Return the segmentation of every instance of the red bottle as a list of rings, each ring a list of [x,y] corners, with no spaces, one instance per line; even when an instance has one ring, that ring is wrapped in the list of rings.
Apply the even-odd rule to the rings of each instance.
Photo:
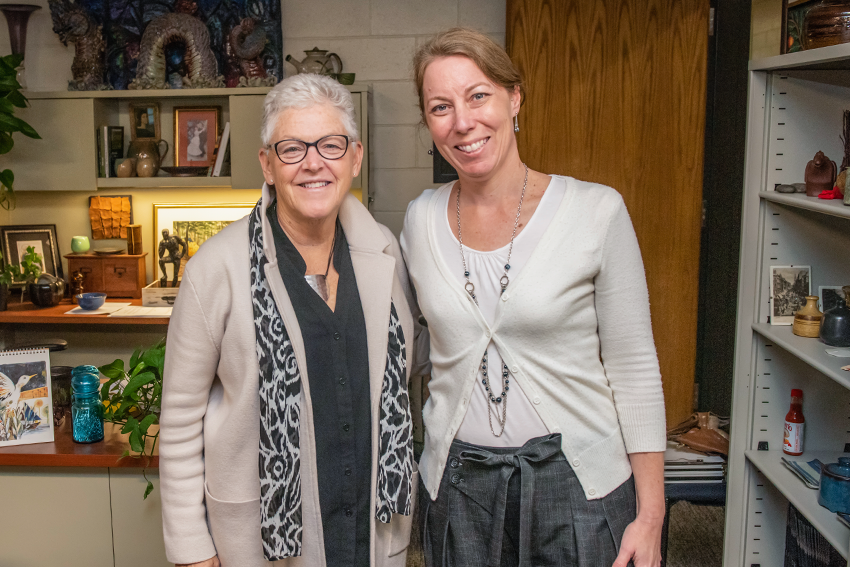
[[[803,391],[799,389],[792,389],[791,394],[791,404],[790,409],[785,418],[783,452],[788,455],[797,456],[802,455],[803,451],[803,447],[804,427],[805,421],[802,410]]]

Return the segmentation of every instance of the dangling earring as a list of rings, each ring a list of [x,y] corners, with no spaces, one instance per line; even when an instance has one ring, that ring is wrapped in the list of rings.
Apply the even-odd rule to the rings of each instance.
[[[518,111],[516,115],[515,113],[514,122],[514,129],[515,133],[518,133],[519,131],[518,118]]]

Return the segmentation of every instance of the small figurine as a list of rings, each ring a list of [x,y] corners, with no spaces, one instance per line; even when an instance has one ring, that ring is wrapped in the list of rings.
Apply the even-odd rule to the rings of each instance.
[[[837,167],[834,161],[830,160],[823,152],[818,151],[812,160],[808,162],[805,171],[806,194],[810,197],[818,197],[824,191],[831,191],[835,184],[837,173]]]
[[[71,279],[71,295],[72,303],[76,304],[77,302],[76,296],[80,294],[84,293],[84,277],[82,273],[78,270],[73,272]]]
[[[159,258],[159,265],[163,274],[160,280],[160,286],[163,288],[167,287],[167,273],[165,267],[167,263],[173,264],[173,272],[172,287],[177,287],[178,283],[178,275],[182,259],[188,252],[188,245],[178,234],[170,235],[168,229],[162,229],[163,240],[159,244],[158,252]]]

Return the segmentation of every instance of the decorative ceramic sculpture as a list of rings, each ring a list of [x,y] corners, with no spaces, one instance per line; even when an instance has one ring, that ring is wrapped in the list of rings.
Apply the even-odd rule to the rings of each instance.
[[[260,57],[268,42],[267,35],[264,28],[257,26],[254,18],[243,18],[238,26],[234,27],[230,34],[229,41],[233,54],[237,60],[242,73],[237,84],[241,86],[274,86],[277,82],[277,78],[273,76],[267,76]]]
[[[834,161],[830,160],[822,151],[818,151],[812,160],[808,162],[805,171],[806,194],[810,197],[816,197],[823,191],[827,191],[832,190],[837,176],[837,167]]]
[[[53,22],[53,31],[58,34],[61,42],[66,46],[71,41],[75,46],[75,54],[72,66],[73,81],[69,81],[69,90],[103,90],[111,88],[104,84],[105,65],[104,60],[105,43],[102,33],[102,26],[98,25],[90,15],[80,6],[67,0],[48,0]]]
[[[217,62],[211,49],[209,32],[206,26],[199,18],[183,13],[169,13],[156,18],[147,26],[141,41],[136,78],[129,86],[130,89],[162,89],[169,88],[166,75],[165,47],[175,40],[186,44],[185,61],[188,75],[183,78],[184,88],[207,88],[224,87],[224,78],[218,74]]]

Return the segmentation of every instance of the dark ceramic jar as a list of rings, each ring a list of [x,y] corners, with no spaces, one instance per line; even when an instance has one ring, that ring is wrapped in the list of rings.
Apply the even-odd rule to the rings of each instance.
[[[839,457],[838,462],[824,465],[821,471],[818,499],[818,503],[834,513],[850,514],[850,457]]]
[[[841,300],[837,306],[824,313],[821,323],[819,334],[820,339],[829,346],[842,347],[850,346],[850,310],[845,301]]]
[[[35,282],[28,285],[28,291],[30,299],[35,306],[44,307],[51,307],[56,305],[63,299],[65,290],[65,281],[49,274],[41,274]]]
[[[802,38],[803,49],[812,49],[850,42],[850,3],[840,0],[822,0],[811,8],[807,13],[804,20]]]

